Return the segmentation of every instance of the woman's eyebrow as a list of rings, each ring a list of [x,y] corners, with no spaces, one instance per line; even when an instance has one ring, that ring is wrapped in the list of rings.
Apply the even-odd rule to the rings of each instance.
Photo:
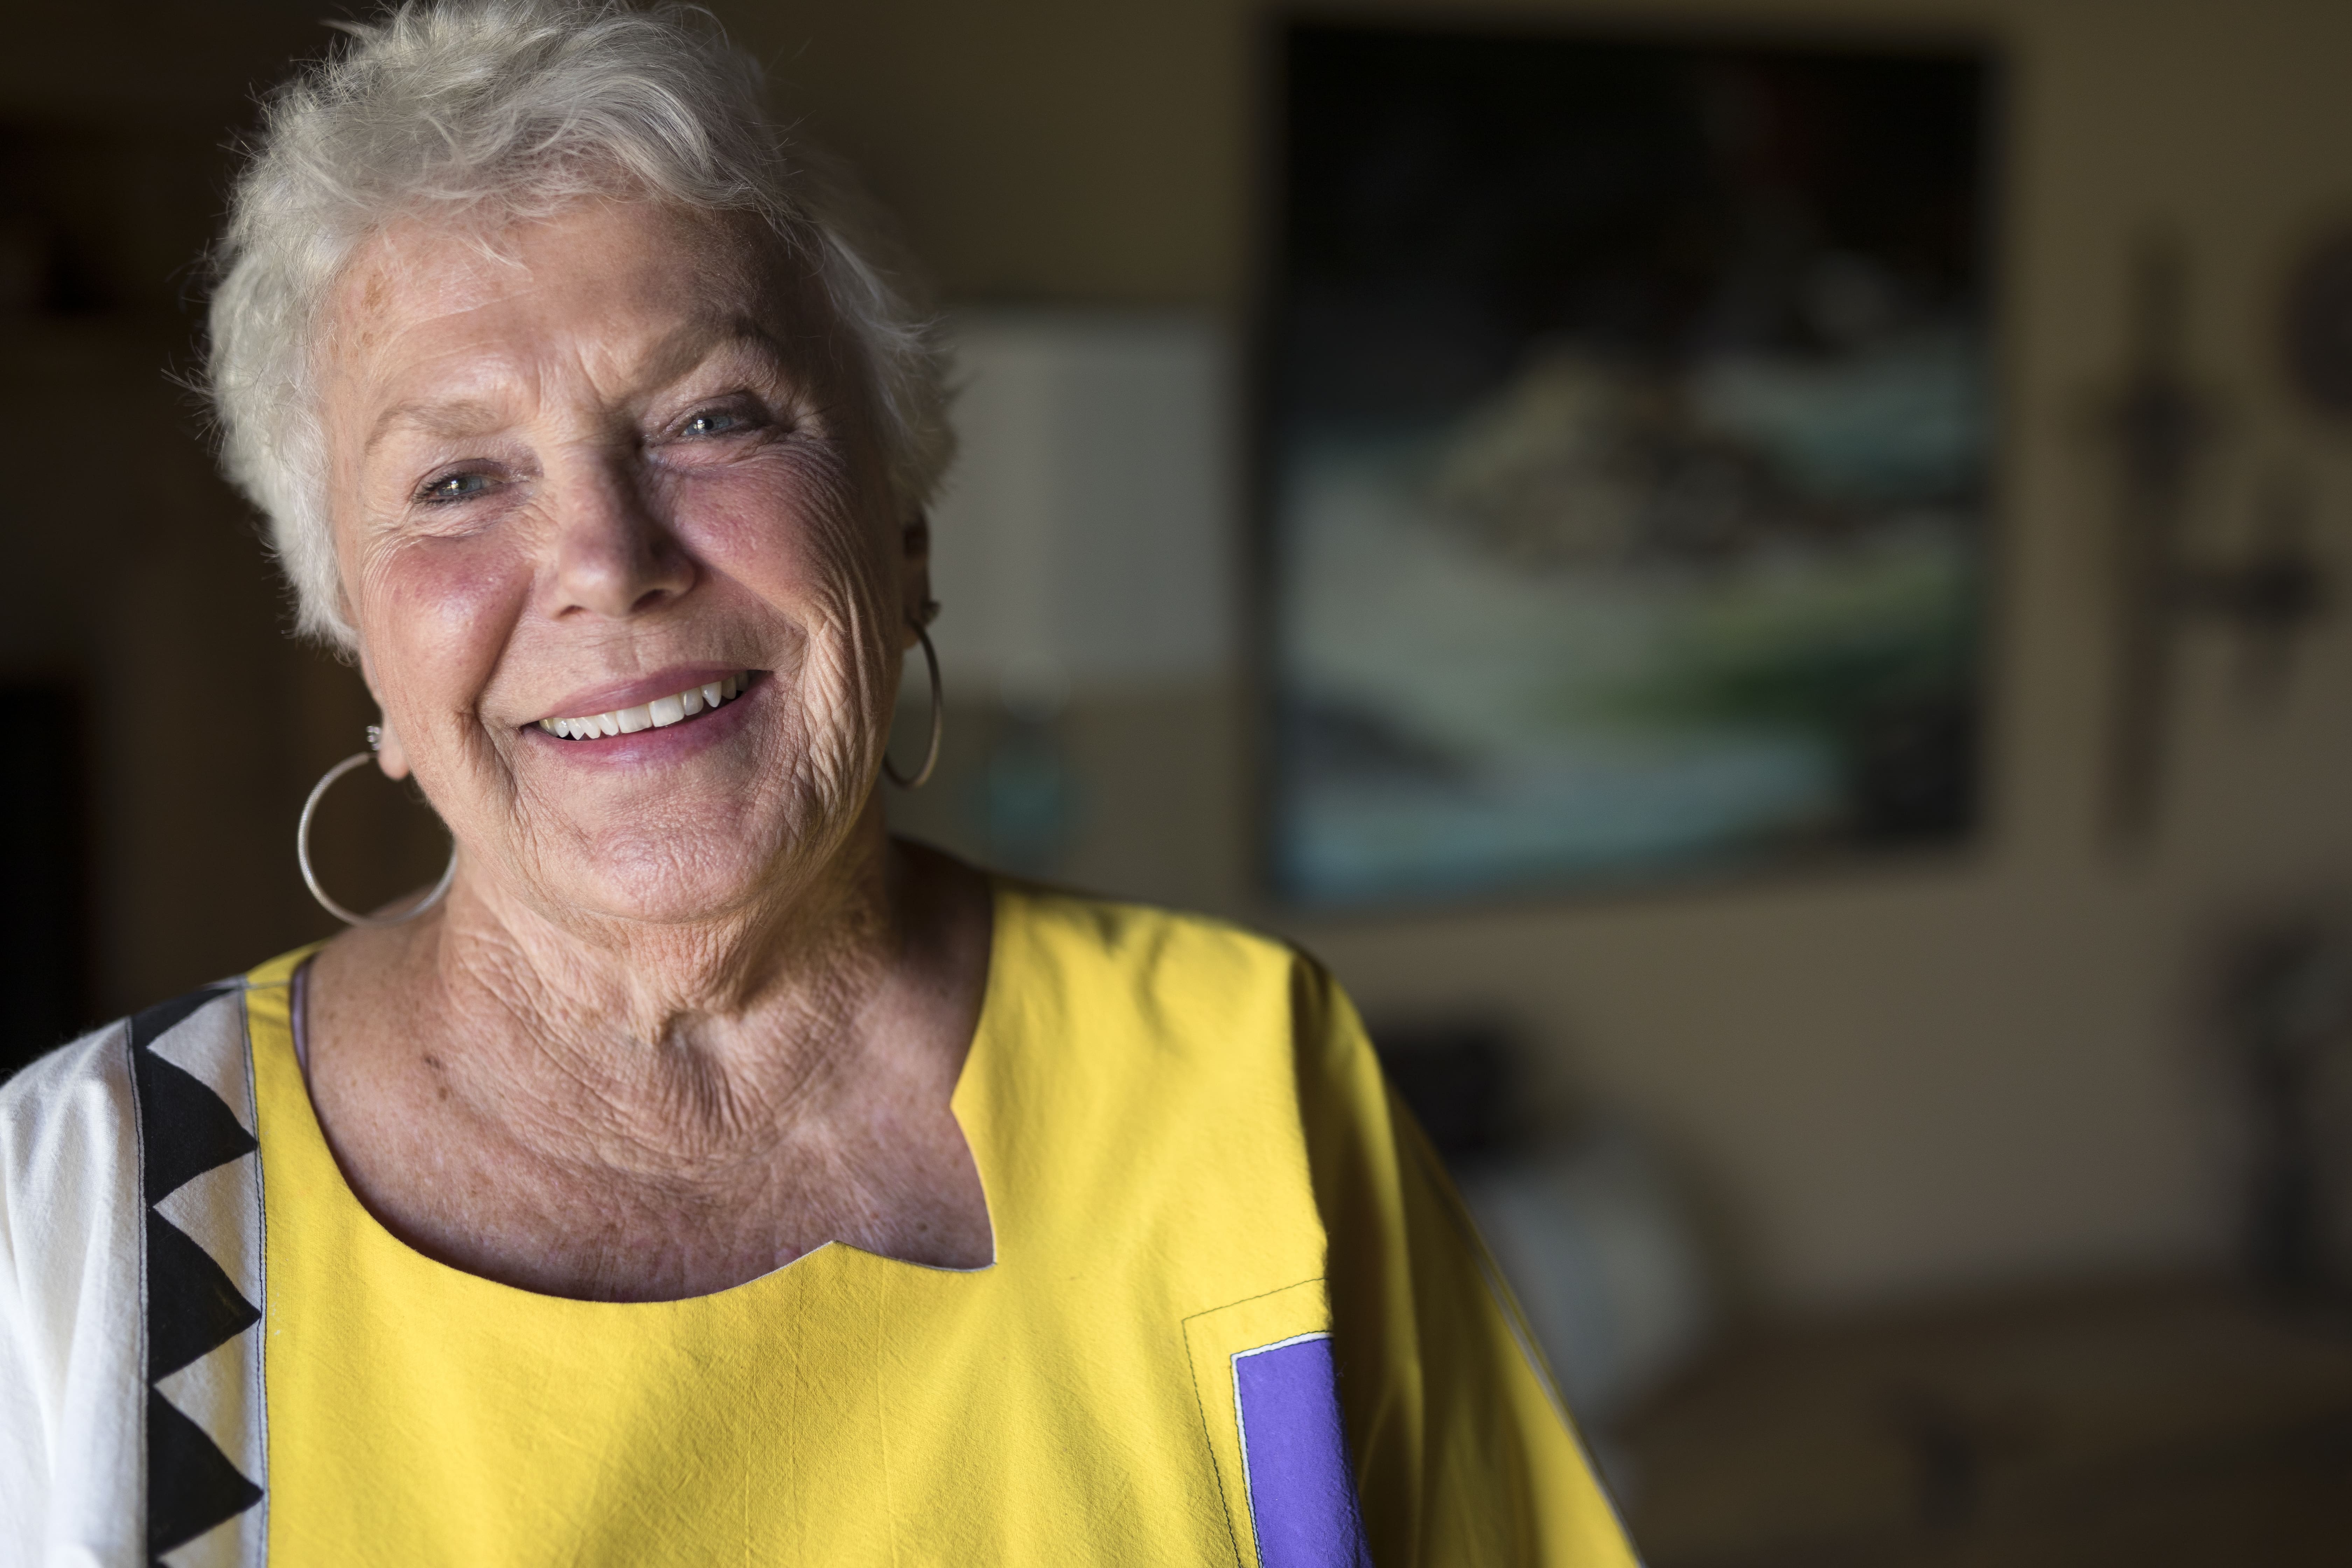
[[[751,321],[732,319],[688,324],[646,353],[633,378],[642,389],[661,387],[721,359],[751,362],[755,369],[789,380],[797,378],[797,372],[772,336]],[[471,398],[404,400],[388,406],[373,422],[362,451],[370,456],[395,431],[415,430],[443,438],[458,438],[505,423],[507,416],[491,403]]]
[[[647,385],[663,385],[719,360],[751,360],[758,369],[785,379],[795,379],[797,372],[774,338],[756,322],[740,316],[696,323],[680,331],[647,357],[640,379]]]
[[[415,429],[447,439],[476,433],[500,422],[502,416],[489,404],[475,399],[404,401],[389,406],[374,420],[362,448],[362,456],[372,455],[382,443],[397,430]]]

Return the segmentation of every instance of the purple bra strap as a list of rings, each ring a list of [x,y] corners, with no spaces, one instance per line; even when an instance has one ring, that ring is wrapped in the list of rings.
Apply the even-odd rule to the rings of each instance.
[[[295,971],[291,980],[290,994],[290,1020],[293,1048],[307,1088],[308,1064],[306,1018],[307,977],[311,962],[306,959]]]

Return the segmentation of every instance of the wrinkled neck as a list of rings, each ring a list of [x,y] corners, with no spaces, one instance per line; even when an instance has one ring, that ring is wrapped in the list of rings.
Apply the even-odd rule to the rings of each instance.
[[[403,1005],[415,1005],[416,1037],[445,1041],[455,1087],[482,1106],[509,1105],[509,1115],[536,1119],[547,1144],[595,1145],[619,1164],[634,1163],[633,1150],[667,1160],[698,1147],[717,1156],[746,1135],[823,1118],[857,1073],[908,986],[907,857],[883,832],[877,806],[818,872],[717,919],[688,924],[554,919],[461,877],[439,910],[400,932]]]

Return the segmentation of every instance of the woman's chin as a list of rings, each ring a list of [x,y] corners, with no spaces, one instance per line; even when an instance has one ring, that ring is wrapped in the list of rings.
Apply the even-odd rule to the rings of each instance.
[[[592,863],[551,868],[536,880],[548,904],[561,910],[604,918],[662,925],[687,925],[728,920],[755,903],[776,879],[773,857],[755,853],[750,841],[721,833],[698,843],[682,845],[674,841],[614,846]]]

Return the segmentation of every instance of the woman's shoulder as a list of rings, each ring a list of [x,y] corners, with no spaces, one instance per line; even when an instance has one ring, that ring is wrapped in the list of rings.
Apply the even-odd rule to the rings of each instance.
[[[0,1084],[0,1174],[14,1189],[18,1168],[54,1165],[56,1155],[69,1149],[96,1150],[120,1142],[133,1109],[125,1040],[130,1021],[123,1018],[102,1026],[34,1060]]]
[[[1019,1018],[1102,1045],[1119,1038],[1160,1055],[1165,1048],[1216,1072],[1341,1081],[1359,1088],[1371,1058],[1360,1020],[1339,984],[1316,960],[1288,942],[1213,917],[1088,896],[1000,877],[989,1007],[1003,1022]]]
[[[995,877],[999,975],[1019,984],[1049,972],[1066,983],[1101,982],[1131,986],[1210,988],[1235,995],[1268,989],[1286,993],[1304,978],[1321,976],[1315,962],[1286,942],[1218,917],[1097,897],[1001,875]]]
[[[228,1181],[205,1178],[254,1152],[245,981],[210,985],[108,1025],[37,1059],[0,1087],[0,1472],[49,1477],[44,1490],[13,1497],[0,1477],[0,1560],[9,1560],[9,1530],[31,1510],[50,1539],[98,1543],[91,1561],[147,1558],[124,1533],[139,1530],[140,1511],[121,1502],[138,1496],[155,1457],[169,1452],[208,1477],[186,1436],[236,1430],[247,1384],[207,1360],[234,1340],[239,1356],[258,1354],[247,1329],[258,1320],[260,1231],[257,1168],[247,1159]],[[185,1418],[153,1429],[176,1435],[162,1448],[141,1443],[142,1421],[154,1423],[160,1396]]]
[[[0,1186],[18,1206],[37,1192],[68,1207],[87,1195],[110,1191],[141,1168],[142,1132],[163,1175],[180,1144],[215,1132],[224,1115],[243,1133],[251,1124],[241,980],[204,987],[97,1028],[31,1062],[0,1085]]]

